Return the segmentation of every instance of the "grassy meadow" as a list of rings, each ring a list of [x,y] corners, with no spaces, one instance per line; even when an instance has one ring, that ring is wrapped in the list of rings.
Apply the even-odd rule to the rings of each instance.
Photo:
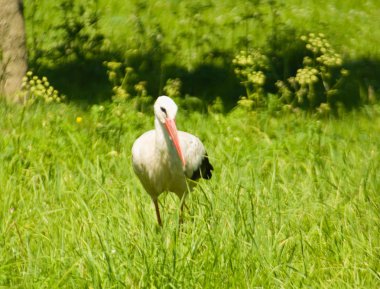
[[[0,288],[318,288],[380,288],[380,107],[376,100],[380,86],[376,72],[380,70],[379,2],[346,0],[318,1],[231,1],[186,1],[24,0],[30,68],[40,79],[30,77],[24,90],[36,97],[22,105],[0,102]],[[255,48],[270,55],[282,56],[285,63],[294,56],[287,49],[302,33],[323,33],[340,54],[358,90],[349,91],[368,101],[349,109],[339,108],[339,113],[317,113],[269,102],[256,110],[236,103],[245,91],[232,71],[232,59],[241,50]],[[160,198],[163,227],[158,227],[153,204],[134,174],[131,163],[131,147],[137,137],[153,127],[152,101],[163,92],[167,79],[175,79],[168,88],[180,103],[176,127],[198,136],[206,146],[214,170],[212,180],[201,182],[186,200],[184,223],[179,227],[179,200],[171,193],[163,194]],[[276,100],[277,93],[265,91],[264,96]],[[61,103],[55,101],[62,92],[68,98]],[[200,108],[193,110],[199,104],[194,97],[204,101]],[[114,67],[108,71],[105,62]]]
[[[134,175],[131,165],[131,145],[136,137],[153,126],[153,115],[125,110],[121,118],[111,120],[108,115],[85,111],[68,104],[36,105],[25,109],[1,104],[1,129],[0,217],[0,285],[4,288],[310,288],[377,288],[380,284],[380,214],[379,177],[380,111],[378,107],[367,108],[359,113],[351,113],[340,119],[320,119],[291,114],[278,117],[263,112],[247,113],[238,109],[227,116],[216,114],[204,115],[179,111],[177,127],[197,135],[204,141],[215,169],[212,180],[200,183],[198,187],[188,198],[184,224],[179,229],[178,222],[179,201],[171,193],[160,197],[164,223],[163,229],[158,228],[152,202]]]

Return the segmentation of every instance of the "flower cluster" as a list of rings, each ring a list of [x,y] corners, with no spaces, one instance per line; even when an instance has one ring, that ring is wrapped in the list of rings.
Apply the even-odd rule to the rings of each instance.
[[[295,108],[299,107],[327,114],[336,109],[343,96],[342,86],[346,83],[344,79],[350,72],[343,67],[343,58],[340,54],[336,52],[323,33],[310,33],[300,37],[303,48],[301,55],[302,65],[298,66],[299,61],[294,61],[293,54],[285,54],[281,56],[285,58],[288,56],[292,58],[279,61],[272,53],[269,58],[257,50],[240,51],[233,60],[234,72],[245,88],[246,94],[238,100],[238,105],[249,110],[263,105],[267,105],[268,109],[274,111],[282,105],[287,108]],[[278,68],[284,65],[284,73],[296,69],[295,75],[288,76],[284,79],[276,80],[272,78],[281,74]],[[270,88],[273,80],[279,94],[275,95],[265,91],[266,87]],[[291,69],[285,69],[287,67]]]
[[[254,103],[251,99],[249,99],[246,97],[242,97],[238,100],[238,104],[239,106],[248,110],[252,110]]]
[[[341,55],[335,51],[326,38],[324,34],[309,33],[308,36],[301,36],[301,40],[305,42],[306,49],[313,53],[313,57],[305,56],[303,60],[304,68],[299,69],[293,81],[289,80],[289,83],[296,88],[295,94],[299,100],[306,96],[313,103],[321,103],[317,110],[320,114],[328,114],[332,108],[336,101],[336,96],[339,95],[341,85],[344,77],[345,77],[349,74],[348,70],[342,68],[343,61]],[[294,83],[300,84],[300,89],[293,85]]]
[[[308,36],[304,35],[300,37],[302,41],[306,42],[306,48],[312,52],[316,56],[316,60],[321,64],[328,67],[337,67],[341,66],[343,62],[340,54],[339,54],[333,49],[323,33],[316,34],[314,33],[309,33]]]
[[[113,97],[112,97],[114,101],[122,102],[122,101],[126,100],[129,96],[129,95],[125,90],[123,87],[119,86],[114,86],[112,89],[113,93],[114,93]]]
[[[301,85],[301,86],[306,85],[312,84],[318,82],[318,70],[315,68],[310,67],[306,66],[308,67],[301,68],[297,70],[297,73],[295,77],[295,81]]]
[[[133,72],[133,68],[129,67],[125,67],[123,74],[122,63],[120,62],[112,61],[106,62],[105,60],[104,64],[107,69],[108,80],[113,84],[112,92],[113,90],[113,100],[117,102],[123,102],[129,98],[130,98],[130,92],[132,88],[128,81],[129,81],[130,76]]]
[[[267,66],[268,62],[268,61],[267,57],[258,51],[256,50],[248,51],[242,50],[233,60],[233,64],[239,67],[248,67],[253,69],[257,69],[262,68]]]
[[[322,33],[314,34],[316,33],[309,33],[307,36],[303,35],[300,37],[302,41],[306,42],[306,48],[316,54],[324,53],[328,50],[332,48],[330,44],[325,37],[326,36]]]
[[[171,79],[169,78],[166,82],[166,84],[163,89],[166,94],[171,97],[176,97],[180,96],[181,85],[182,85],[181,81],[179,78]]]
[[[336,53],[331,53],[327,54],[323,54],[315,59],[320,63],[328,67],[339,67],[343,64],[342,59],[340,55]]]
[[[255,85],[262,86],[264,84],[265,80],[265,76],[263,72],[261,71],[252,71],[251,73],[247,75],[247,81]]]
[[[239,107],[244,107],[250,109],[255,105],[259,105],[263,103],[264,97],[264,91],[263,87],[266,81],[266,77],[264,73],[269,67],[269,62],[267,57],[258,50],[251,50],[249,51],[240,51],[238,55],[233,59],[233,64],[235,67],[234,71],[237,77],[239,77],[246,89],[246,97],[243,97],[238,103]]]
[[[147,96],[147,88],[146,90],[147,82],[145,81],[142,81],[138,82],[138,83],[134,85],[134,89],[135,89],[139,97],[140,96]]]
[[[104,63],[107,68],[107,72],[109,80],[113,83],[117,82],[118,80],[118,71],[121,67],[121,63],[119,62],[111,61],[109,62],[104,62]]]
[[[242,79],[252,83],[261,85],[264,83],[265,79],[264,73],[262,71],[268,67],[268,60],[266,56],[256,50],[250,51],[241,51],[232,61],[235,67],[234,71],[237,76]]]
[[[59,92],[50,84],[48,80],[45,76],[41,78],[35,75],[34,76],[32,71],[28,71],[22,80],[22,85],[20,95],[27,103],[31,104],[38,100],[42,100],[47,103],[56,102],[61,102],[64,98],[64,96],[59,94]]]

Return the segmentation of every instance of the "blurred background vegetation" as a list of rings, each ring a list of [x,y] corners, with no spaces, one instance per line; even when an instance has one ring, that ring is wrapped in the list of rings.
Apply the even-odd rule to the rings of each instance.
[[[78,101],[86,105],[116,99],[120,100],[133,99],[137,108],[143,110],[157,95],[166,94],[175,98],[186,108],[227,112],[237,104],[249,110],[263,107],[275,110],[292,110],[300,108],[324,114],[375,102],[379,91],[380,55],[380,21],[378,15],[380,3],[374,0],[360,1],[335,0],[331,1],[267,0],[234,1],[230,0],[140,1],[68,0],[24,0],[30,70],[37,75],[46,76],[55,87],[70,100]]]

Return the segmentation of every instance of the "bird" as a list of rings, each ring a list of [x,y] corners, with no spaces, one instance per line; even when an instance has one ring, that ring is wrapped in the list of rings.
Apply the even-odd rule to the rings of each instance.
[[[132,147],[132,163],[134,171],[144,188],[153,200],[157,219],[159,226],[163,226],[159,208],[158,197],[164,192],[173,192],[181,199],[181,210],[180,221],[182,218],[182,213],[184,204],[184,200],[188,192],[192,191],[199,179],[211,179],[214,168],[210,162],[204,146],[199,138],[189,133],[177,130],[176,124],[175,120],[178,108],[176,104],[170,97],[164,95],[158,97],[153,105],[155,117],[154,121],[155,129],[146,132],[136,139]]]

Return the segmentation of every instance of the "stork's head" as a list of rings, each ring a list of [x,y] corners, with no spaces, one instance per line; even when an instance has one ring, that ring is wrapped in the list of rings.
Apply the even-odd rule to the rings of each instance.
[[[175,103],[170,97],[166,96],[161,96],[157,98],[157,99],[154,105],[154,111],[156,118],[165,128],[174,146],[184,167],[186,163],[179,142],[177,127],[176,129],[175,119],[178,107]]]
[[[159,121],[163,124],[165,124],[166,119],[170,119],[175,120],[176,115],[177,111],[178,108],[176,104],[170,97],[166,96],[161,96],[159,97],[158,97],[154,105],[154,111],[155,115]]]

